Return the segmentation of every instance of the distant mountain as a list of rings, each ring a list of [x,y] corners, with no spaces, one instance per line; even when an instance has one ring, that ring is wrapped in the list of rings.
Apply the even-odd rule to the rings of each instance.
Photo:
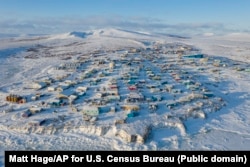
[[[103,28],[105,29],[101,29],[86,31],[74,31],[66,33],[56,34],[50,34],[52,35],[44,34],[10,34],[0,33],[0,39],[7,38],[20,38],[25,37],[23,38],[36,37],[46,37],[46,36],[50,39],[66,39],[74,37],[78,38],[97,37],[106,36],[104,37],[124,38],[128,38],[132,39],[136,38],[140,39],[144,39],[152,37],[165,37],[178,38],[185,39],[190,37],[186,37],[178,35],[173,34],[161,33],[155,33],[138,31],[121,29],[109,28]]]

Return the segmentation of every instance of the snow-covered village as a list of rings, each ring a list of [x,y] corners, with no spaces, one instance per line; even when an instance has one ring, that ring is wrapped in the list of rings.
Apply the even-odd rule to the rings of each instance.
[[[249,92],[243,93],[249,85],[249,62],[239,61],[224,56],[212,55],[198,47],[190,44],[189,39],[179,37],[157,36],[114,29],[105,29],[84,33],[76,32],[40,38],[33,37],[25,39],[3,39],[7,46],[23,45],[22,47],[2,50],[0,54],[7,55],[2,59],[1,84],[0,104],[1,128],[1,141],[7,143],[4,147],[27,149],[42,149],[47,148],[47,143],[52,148],[56,149],[60,147],[72,149],[78,148],[87,149],[112,149],[116,150],[131,149],[179,149],[186,148],[186,145],[199,145],[199,143],[184,143],[179,140],[185,140],[192,135],[215,133],[223,136],[220,131],[226,133],[224,128],[220,130],[220,127],[230,121],[229,125],[234,126],[231,121],[243,121],[241,127],[236,128],[238,132],[229,132],[232,136],[236,133],[248,134],[248,128],[242,129],[250,123],[246,120],[248,115],[244,113],[249,111]],[[224,115],[228,118],[223,122],[217,123],[216,127],[206,126],[210,121],[214,122]],[[235,110],[239,106],[244,107],[239,109],[239,117],[229,114],[229,110]],[[65,137],[70,142],[75,142],[70,146],[62,146],[57,142],[65,142]],[[211,145],[197,147],[204,149],[222,149]],[[123,36],[131,37],[124,41]],[[34,139],[29,137],[34,135]]]
[[[69,1],[63,0],[43,1],[39,0],[35,1],[28,0],[21,2],[13,0],[1,3],[0,10],[0,166],[4,165],[5,152],[12,151],[63,151],[73,150],[78,151],[161,151],[172,150],[176,151],[238,150],[242,151],[250,149],[250,37],[248,21],[250,1],[204,1],[188,0],[184,2],[160,0],[156,2],[151,0],[93,1]],[[16,156],[12,156],[12,161],[16,160]]]

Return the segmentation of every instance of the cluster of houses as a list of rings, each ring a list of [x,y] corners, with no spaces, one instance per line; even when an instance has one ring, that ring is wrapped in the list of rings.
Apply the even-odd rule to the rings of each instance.
[[[46,111],[52,114],[61,109],[69,112],[80,113],[82,121],[87,124],[101,126],[107,120],[101,119],[108,114],[113,116],[112,126],[119,126],[119,131],[118,136],[126,136],[126,140],[131,141],[145,141],[149,131],[149,125],[145,125],[143,132],[134,130],[132,134],[128,131],[129,121],[143,119],[153,113],[171,113],[182,118],[195,117],[204,118],[210,110],[206,109],[212,106],[216,106],[218,111],[223,105],[223,101],[221,98],[219,104],[216,94],[207,88],[205,84],[201,82],[197,76],[201,73],[210,68],[209,63],[211,67],[224,66],[221,62],[217,62],[209,59],[206,55],[193,52],[198,50],[190,46],[178,44],[163,44],[155,43],[152,47],[144,49],[131,48],[108,53],[110,54],[95,52],[89,55],[84,55],[79,57],[72,63],[68,61],[54,68],[57,72],[59,70],[65,72],[60,76],[55,76],[52,78],[40,79],[29,86],[29,88],[34,89],[34,94],[30,96],[30,101],[26,101],[32,106],[27,108],[22,114],[23,119],[40,113]],[[22,100],[18,96],[10,95],[5,99],[10,102],[16,102]],[[29,125],[41,125],[47,121],[43,119],[39,122],[30,121]],[[13,101],[13,96],[17,98]],[[182,112],[181,108],[186,108]],[[40,105],[31,105],[35,103]],[[178,110],[179,112],[172,112]]]

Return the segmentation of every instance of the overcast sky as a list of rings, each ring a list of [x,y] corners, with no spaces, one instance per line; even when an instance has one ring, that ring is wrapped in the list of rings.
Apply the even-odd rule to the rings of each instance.
[[[146,31],[153,31],[169,33],[182,34],[222,33],[239,32],[250,32],[250,0],[0,0],[0,33],[16,33],[20,34],[35,33],[39,34],[46,33],[60,33],[72,31],[82,31],[109,27],[114,28],[119,28],[131,30]]]

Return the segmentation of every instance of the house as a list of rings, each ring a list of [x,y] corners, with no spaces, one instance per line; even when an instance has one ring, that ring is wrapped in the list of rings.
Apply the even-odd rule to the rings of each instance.
[[[137,87],[134,85],[132,85],[127,88],[131,91],[137,90]]]
[[[129,76],[129,79],[133,80],[134,79],[138,79],[138,76],[134,76],[136,75],[132,76]]]
[[[157,75],[152,78],[154,80],[161,80],[161,76]]]
[[[94,79],[90,81],[89,84],[92,85],[96,85],[100,82],[98,81],[100,80]]]
[[[79,97],[77,95],[70,95],[68,98],[70,102],[76,101],[75,100]]]
[[[127,84],[134,85],[136,82],[133,80],[129,80],[128,79]]]
[[[109,82],[112,86],[113,85],[117,84],[117,80],[114,78],[113,78],[109,80]]]
[[[130,48],[129,52],[131,53],[135,53],[140,52],[140,49],[134,48]]]
[[[76,91],[79,92],[86,92],[88,88],[89,87],[80,86],[76,88]]]
[[[58,76],[56,78],[57,81],[60,81],[68,77],[70,75],[68,74],[64,75]]]
[[[108,88],[113,89],[117,89],[119,87],[117,85],[113,84],[108,86],[110,87]]]
[[[70,80],[66,80],[63,82],[67,85],[72,86],[70,85],[75,85],[77,83],[74,81]]]
[[[125,124],[126,123],[126,119],[118,119],[114,121],[114,123],[115,125],[120,124]]]
[[[162,90],[159,88],[150,88],[150,92],[152,93],[159,92]]]
[[[52,85],[54,86],[50,86],[46,89],[50,92],[56,91],[57,87],[58,86]]]
[[[31,99],[32,100],[34,101],[39,99],[39,97],[37,96],[32,96]]]
[[[107,95],[105,99],[108,101],[119,100],[120,100],[120,96],[118,95],[108,95],[108,97]]]
[[[205,98],[213,97],[215,95],[211,92],[206,92],[204,93],[203,94]]]
[[[156,75],[154,74],[148,74],[149,79],[150,78],[152,78]]]
[[[194,85],[194,81],[189,80],[185,80],[184,82],[183,80],[183,84],[187,86],[188,85]]]
[[[149,89],[154,88],[158,88],[160,86],[156,84],[149,84],[145,86]]]
[[[18,95],[11,94],[6,97],[6,101],[11,102],[20,103],[20,101],[24,99],[24,98]]]
[[[106,91],[107,95],[113,95],[118,96],[119,95],[118,90],[119,89],[109,89],[108,91],[107,89],[107,93]]]
[[[161,95],[156,95],[152,96],[152,101],[161,101],[163,99]]]
[[[95,94],[95,97],[99,99],[105,97],[106,95],[106,93],[103,93],[99,92]]]
[[[187,85],[187,89],[189,89],[193,91],[200,89],[199,88],[199,86],[195,85]]]
[[[100,112],[99,107],[93,106],[84,106],[82,110],[82,113],[89,116],[95,116],[99,115]]]
[[[62,92],[70,87],[68,86],[70,85],[61,85],[57,87],[56,89],[57,90],[55,91]]]
[[[32,84],[31,87],[33,89],[41,89],[46,87],[47,85],[47,83],[45,82],[36,82]]]
[[[121,109],[128,111],[137,111],[141,108],[137,105],[125,105],[120,107],[123,108]]]
[[[73,91],[68,89],[69,90],[65,90],[61,92],[57,95],[58,98],[67,99],[72,95],[76,95],[77,94]]]
[[[58,107],[62,105],[63,104],[63,100],[61,99],[55,99],[51,101],[50,105],[53,107]]]
[[[190,59],[191,57],[191,59],[196,58],[204,58],[204,55],[202,54],[197,54],[193,55],[189,55],[183,56],[181,57]]]
[[[141,84],[145,84],[147,82],[144,80],[139,80],[140,85]]]
[[[129,96],[127,97],[126,102],[136,102],[143,101],[144,100],[144,96],[142,94],[135,92],[130,92]]]
[[[128,119],[129,118],[135,117],[139,115],[139,113],[135,111],[130,111],[127,115]]]
[[[178,82],[182,79],[178,76],[177,76],[174,78],[176,82]]]
[[[33,114],[34,114],[38,113],[42,111],[42,108],[35,106],[31,106],[33,107],[29,108],[29,111]]]
[[[173,85],[169,84],[165,85],[165,87],[167,92],[171,92],[174,87]]]
[[[122,139],[127,142],[133,142],[140,143],[144,143],[147,138],[148,134],[149,135],[151,127],[150,129],[150,127],[146,125],[141,125],[143,126],[139,126],[142,128],[136,128],[131,131],[131,127],[130,130],[128,127],[124,126],[123,125],[123,129],[118,130],[116,134],[116,136],[120,137]]]
[[[162,80],[161,85],[165,85],[168,84],[168,81],[163,81]]]
[[[52,83],[55,81],[53,80],[55,79],[51,78],[48,77],[43,80],[47,85],[53,84]]]
[[[108,102],[104,99],[93,99],[89,101],[91,104],[91,105],[96,107],[106,105],[107,103]]]
[[[62,67],[64,69],[76,69],[80,67],[82,65],[79,63],[73,62],[75,63],[69,63],[61,64],[60,67]]]

